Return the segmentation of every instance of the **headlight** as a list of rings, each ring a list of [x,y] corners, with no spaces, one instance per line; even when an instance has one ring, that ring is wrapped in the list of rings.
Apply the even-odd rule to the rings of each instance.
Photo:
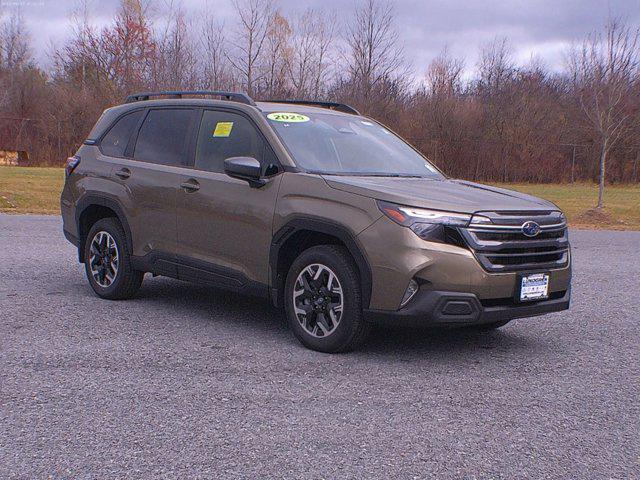
[[[480,215],[476,214],[477,215],[473,215],[470,221],[470,225],[472,226],[477,225],[475,226],[480,226],[484,225],[491,224],[493,223],[491,219],[485,216]]]
[[[445,241],[445,227],[464,227],[468,225],[471,219],[471,215],[436,210],[432,210],[400,205],[381,201],[378,201],[378,206],[383,213],[389,218],[400,225],[408,227],[421,238],[432,241]]]

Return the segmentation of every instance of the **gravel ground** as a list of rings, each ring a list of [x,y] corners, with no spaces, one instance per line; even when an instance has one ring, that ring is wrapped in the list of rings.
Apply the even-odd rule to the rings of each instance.
[[[640,478],[640,269],[640,232],[572,231],[575,270],[573,303],[571,311],[515,321],[495,333],[474,334],[451,331],[377,329],[363,351],[333,357],[306,350],[295,341],[278,313],[259,300],[161,278],[146,278],[138,298],[124,302],[102,301],[92,294],[71,245],[63,239],[59,217],[0,216],[0,478],[428,478]]]

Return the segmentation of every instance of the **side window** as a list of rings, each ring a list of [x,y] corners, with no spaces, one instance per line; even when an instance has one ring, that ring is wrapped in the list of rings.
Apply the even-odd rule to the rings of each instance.
[[[143,111],[141,110],[137,110],[122,117],[114,124],[103,138],[100,144],[100,149],[105,155],[119,157],[123,157],[128,142],[132,132],[138,123]]]
[[[224,172],[224,160],[231,157],[246,156],[252,157],[262,162],[265,145],[263,140],[259,133],[251,122],[241,115],[222,111],[212,111],[206,110],[203,114],[198,136],[195,163],[195,168],[212,172]]]
[[[166,165],[186,165],[188,161],[186,153],[187,135],[194,111],[187,109],[158,109],[150,110],[140,129],[134,151],[134,159],[147,162]]]

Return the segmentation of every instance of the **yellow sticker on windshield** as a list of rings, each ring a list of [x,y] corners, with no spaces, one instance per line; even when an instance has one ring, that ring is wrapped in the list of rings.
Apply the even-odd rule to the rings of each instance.
[[[233,126],[233,122],[218,122],[213,133],[213,137],[229,137],[231,133]]]
[[[289,123],[296,123],[307,122],[311,119],[304,115],[295,113],[277,112],[267,114],[267,118],[274,121]]]

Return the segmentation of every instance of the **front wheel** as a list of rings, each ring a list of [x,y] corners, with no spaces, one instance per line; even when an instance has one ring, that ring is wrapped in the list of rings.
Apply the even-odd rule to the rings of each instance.
[[[289,324],[294,334],[303,345],[314,350],[329,353],[343,352],[355,349],[364,342],[370,327],[363,317],[362,310],[362,295],[357,268],[345,247],[330,245],[311,247],[302,253],[292,264],[285,281],[285,310]]]
[[[142,282],[144,273],[133,269],[124,231],[119,221],[114,218],[105,218],[96,222],[92,227],[87,236],[84,248],[84,259],[86,275],[92,288],[97,295],[106,299],[124,299],[132,297],[138,290]]]

